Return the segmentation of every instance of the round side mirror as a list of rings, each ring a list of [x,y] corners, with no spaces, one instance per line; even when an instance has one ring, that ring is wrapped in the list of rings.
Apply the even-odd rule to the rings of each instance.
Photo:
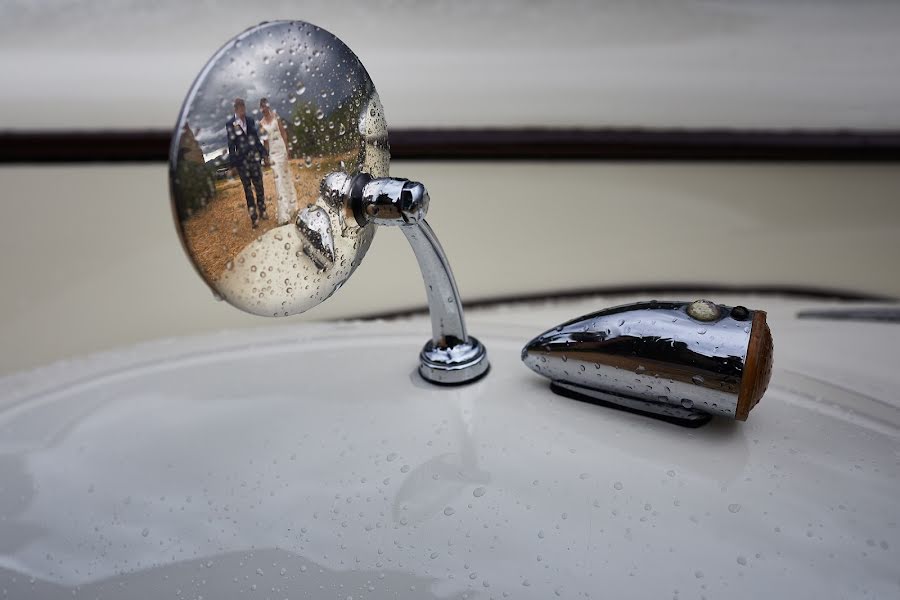
[[[191,87],[178,119],[170,151],[170,187],[173,209],[183,245],[200,275],[218,296],[239,309],[261,316],[285,316],[305,312],[327,299],[344,284],[365,256],[378,225],[400,225],[414,249],[425,280],[432,320],[432,337],[421,353],[420,374],[433,383],[455,384],[473,381],[488,372],[485,348],[466,332],[459,296],[445,255],[424,218],[430,198],[422,184],[388,177],[390,157],[385,117],[374,84],[358,58],[341,40],[319,27],[300,21],[261,23],[230,40],[208,62]]]
[[[374,236],[374,224],[358,224],[351,213],[321,197],[321,180],[333,171],[387,177],[390,158],[384,114],[372,80],[355,54],[333,34],[305,22],[265,22],[229,40],[210,60],[194,82],[181,110],[171,148],[171,197],[183,245],[200,275],[221,298],[242,310],[262,316],[285,316],[309,310],[332,295],[360,264]],[[297,226],[298,219],[307,225],[302,232]]]

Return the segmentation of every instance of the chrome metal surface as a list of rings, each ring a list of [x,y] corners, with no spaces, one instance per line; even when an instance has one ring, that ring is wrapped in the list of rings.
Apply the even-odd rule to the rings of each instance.
[[[374,178],[364,173],[352,177],[343,173],[333,173],[323,178],[321,195],[333,203],[349,208],[355,216],[356,222],[364,226],[377,224],[400,226],[412,248],[424,279],[432,326],[432,338],[421,351],[419,372],[426,380],[440,384],[461,384],[476,380],[488,372],[489,364],[485,348],[477,339],[467,334],[460,297],[447,257],[432,229],[425,219],[430,200],[427,190],[422,184],[402,179]]]
[[[479,379],[487,373],[490,367],[485,347],[478,339],[470,336],[463,341],[458,340],[448,341],[441,345],[436,344],[434,340],[429,340],[423,348],[420,354],[419,374],[425,379],[435,384],[454,385],[469,383]]]
[[[427,213],[430,198],[424,186],[420,183],[403,179],[381,178],[369,181],[362,190],[362,202],[354,209],[358,209],[357,219],[365,223],[392,225],[400,223],[407,224],[416,224],[422,221]]]
[[[310,310],[338,290],[364,258],[374,236],[374,224],[359,223],[344,207],[319,196],[321,178],[334,171],[379,177],[388,175],[390,158],[384,114],[372,80],[355,54],[338,38],[321,28],[301,21],[277,21],[254,26],[227,42],[208,62],[195,81],[180,112],[170,151],[170,187],[173,210],[183,245],[198,272],[217,295],[238,308],[262,316],[285,316]]]
[[[711,419],[711,415],[704,412],[675,405],[615,394],[562,381],[553,381],[551,385],[551,390],[561,395],[595,404],[605,405],[634,413],[651,415],[658,419],[689,427],[698,427],[707,423]]]
[[[447,257],[429,224],[423,220],[420,224],[402,229],[414,252],[424,279],[432,326],[432,340],[437,347],[445,347],[457,341],[468,339],[459,293]]]
[[[735,418],[753,320],[755,312],[742,307],[715,306],[717,311],[697,310],[698,303],[649,301],[606,309],[565,323],[542,334],[528,343],[522,352],[522,359],[529,368],[557,383],[570,384],[603,392],[606,402],[611,397],[622,397],[622,402],[633,404],[637,400],[672,406],[687,411],[695,411]],[[713,312],[718,320],[708,320]]]
[[[427,221],[422,220],[419,224],[404,226],[402,230],[413,249],[425,282],[432,327],[432,339],[426,344],[421,353],[420,374],[426,379],[435,383],[452,384],[464,383],[478,379],[488,371],[489,365],[485,348],[477,339],[467,334],[460,296],[446,255]]]

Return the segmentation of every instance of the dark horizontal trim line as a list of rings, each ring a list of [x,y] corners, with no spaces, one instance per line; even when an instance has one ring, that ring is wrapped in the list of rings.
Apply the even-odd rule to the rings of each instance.
[[[693,300],[695,294],[702,293],[714,300],[716,294],[776,295],[802,299],[844,301],[883,302],[898,302],[894,297],[855,291],[808,286],[776,285],[732,285],[701,283],[682,283],[670,284],[655,284],[606,286],[549,292],[515,294],[470,300],[464,298],[463,304],[466,309],[488,308],[500,305],[514,303],[541,302],[576,300],[599,296],[618,296],[627,295],[642,296],[648,299],[659,298],[671,298],[676,295],[681,295],[680,300]],[[365,320],[390,320],[429,313],[426,305],[408,308],[361,315],[355,318]],[[765,310],[766,306],[754,306],[750,308]]]
[[[488,129],[395,129],[390,134],[392,158],[400,160],[611,160],[678,161],[837,161],[876,162],[900,160],[900,131],[866,132],[755,131],[716,129],[508,129],[492,128]],[[123,131],[0,131],[0,163],[167,162],[171,132],[163,130]]]

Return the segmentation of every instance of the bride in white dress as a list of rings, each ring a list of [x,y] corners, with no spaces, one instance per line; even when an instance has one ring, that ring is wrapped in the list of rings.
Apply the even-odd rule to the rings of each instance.
[[[287,135],[284,125],[274,110],[270,108],[266,98],[262,98],[259,105],[262,116],[260,123],[267,135],[267,143],[269,155],[275,177],[275,185],[278,196],[276,216],[277,224],[282,225],[289,223],[296,209],[296,192],[293,181],[289,159],[287,144]]]

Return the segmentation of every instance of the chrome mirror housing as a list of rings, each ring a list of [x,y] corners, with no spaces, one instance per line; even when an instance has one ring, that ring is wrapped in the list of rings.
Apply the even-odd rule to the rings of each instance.
[[[414,250],[424,278],[432,320],[432,338],[421,351],[419,372],[426,380],[440,384],[464,384],[485,375],[489,365],[483,344],[467,334],[459,295],[446,256],[425,220],[430,197],[422,184],[389,177],[390,150],[384,113],[372,80],[355,54],[339,39],[323,29],[302,21],[277,21],[254,26],[227,42],[207,63],[192,86],[179,115],[170,151],[170,190],[174,216],[183,245],[199,274],[218,296],[239,309],[261,316],[287,316],[308,311],[334,294],[361,263],[380,224],[400,226]]]

